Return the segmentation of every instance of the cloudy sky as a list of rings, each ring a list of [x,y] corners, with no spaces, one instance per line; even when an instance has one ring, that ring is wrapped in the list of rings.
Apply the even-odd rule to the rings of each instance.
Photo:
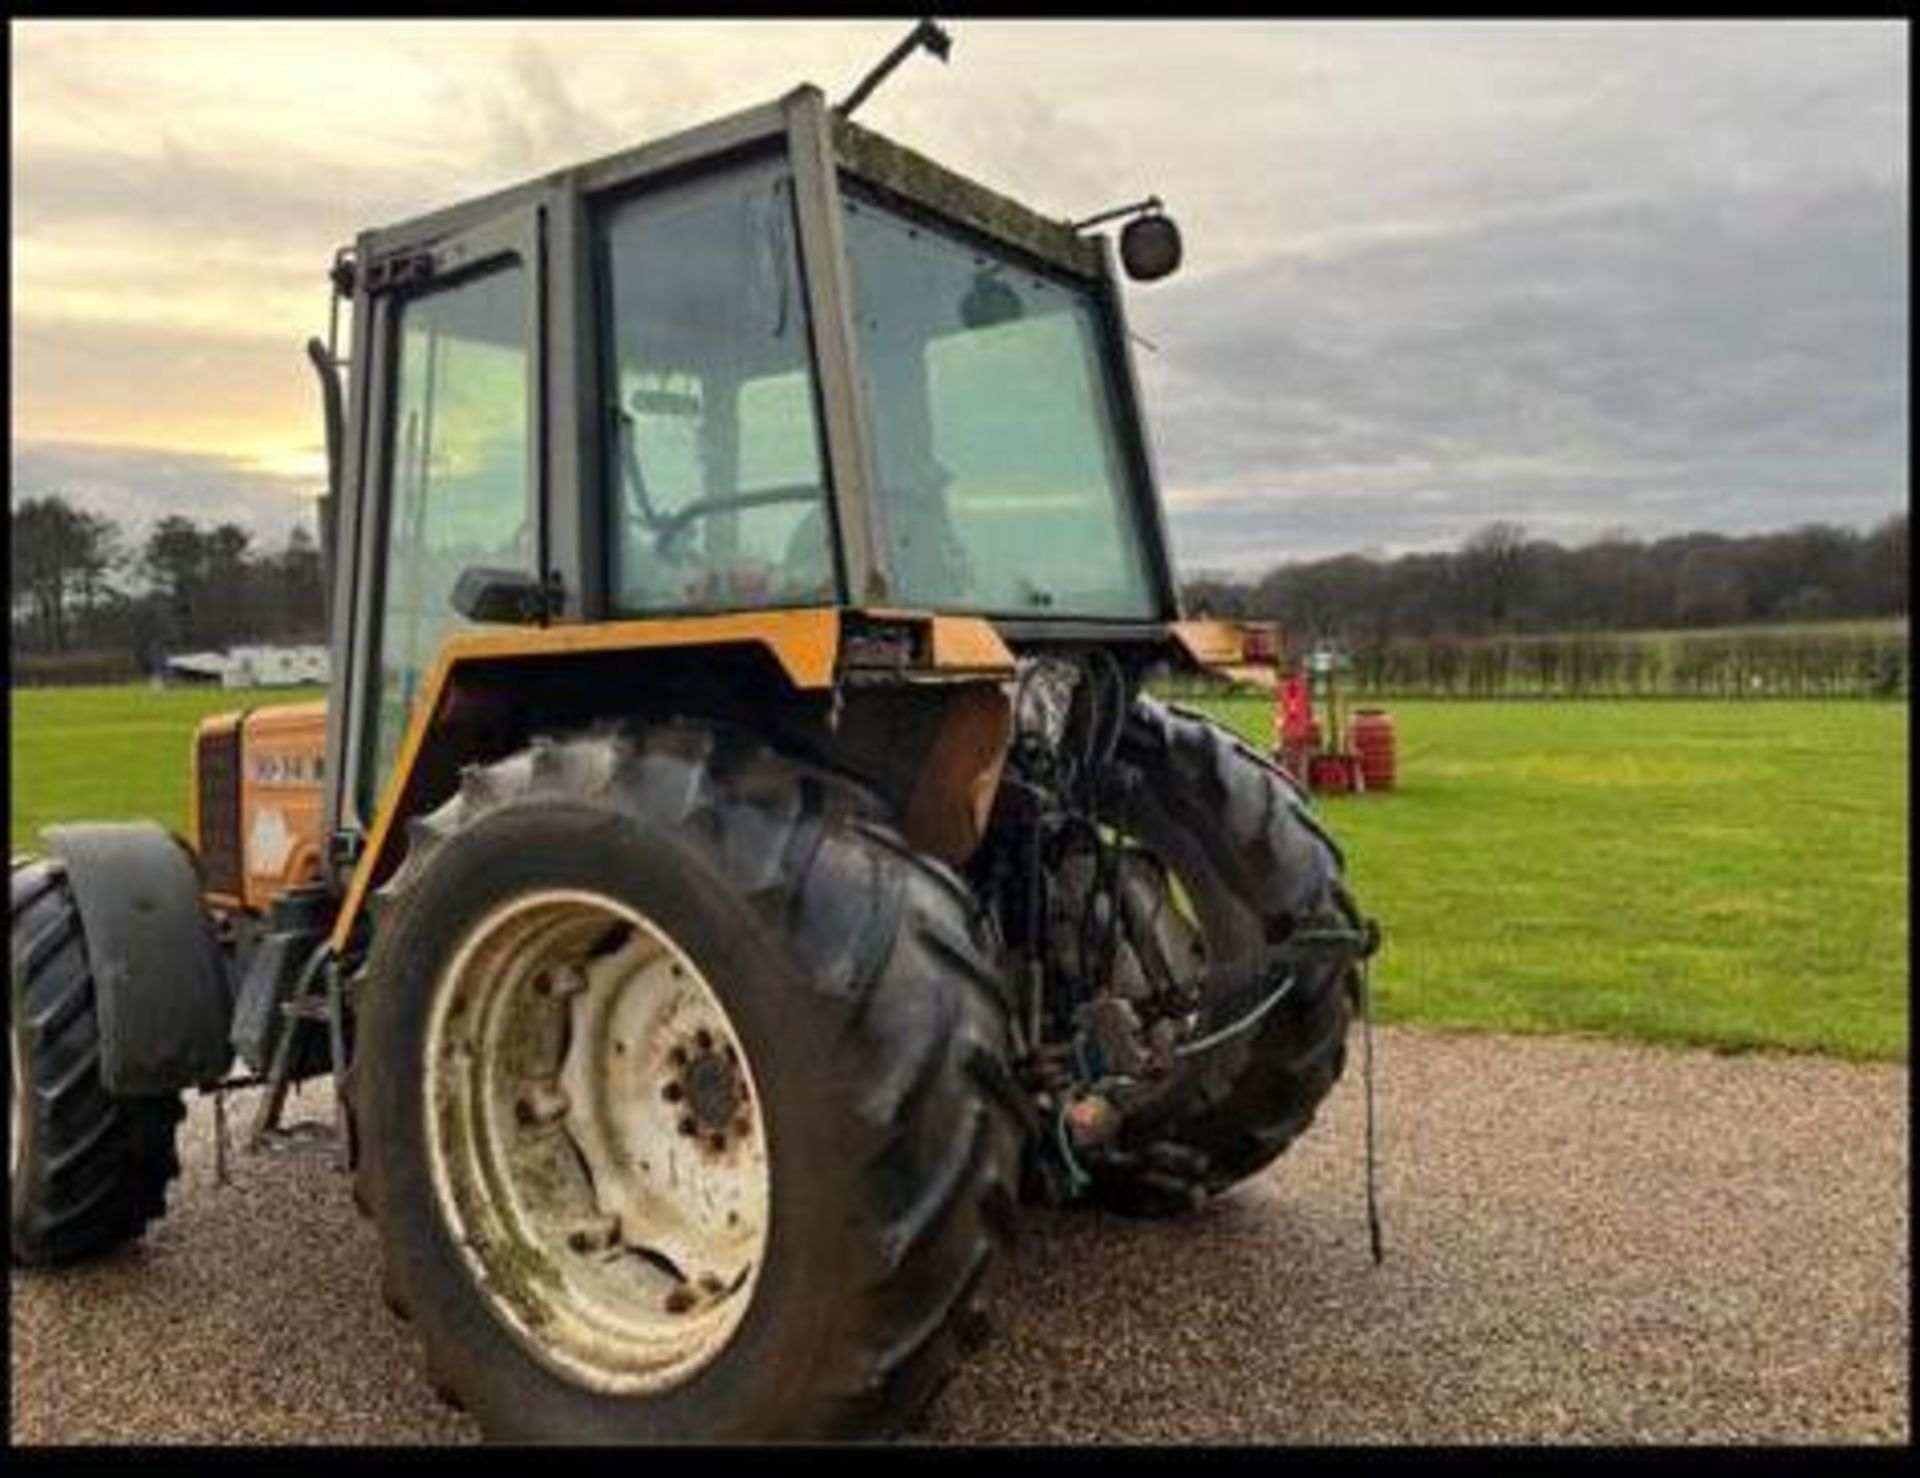
[[[1159,192],[1183,225],[1188,263],[1177,278],[1130,292],[1149,416],[1179,556],[1188,568],[1255,570],[1287,557],[1447,546],[1496,517],[1572,543],[1605,531],[1758,530],[1814,518],[1864,526],[1905,505],[1908,457],[1908,37],[1893,23],[956,23],[951,66],[918,57],[862,109],[861,120],[1060,217]],[[353,232],[773,97],[806,79],[839,96],[905,29],[896,23],[33,23],[12,25],[12,497],[59,490],[137,526],[164,512],[244,520],[277,543],[320,477],[318,403],[300,345],[325,324],[325,265]]]

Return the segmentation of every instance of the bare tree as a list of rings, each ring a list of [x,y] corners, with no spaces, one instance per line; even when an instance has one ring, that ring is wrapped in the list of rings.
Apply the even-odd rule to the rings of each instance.
[[[1523,525],[1508,521],[1495,521],[1474,532],[1463,544],[1457,567],[1468,609],[1494,629],[1505,628],[1523,591],[1527,569],[1527,535]]]
[[[38,628],[41,649],[58,654],[68,649],[70,636],[69,609],[76,599],[84,610],[91,608],[110,562],[115,531],[108,520],[77,510],[58,494],[24,500],[12,509],[10,520],[11,552],[10,571],[15,602],[24,599]]]

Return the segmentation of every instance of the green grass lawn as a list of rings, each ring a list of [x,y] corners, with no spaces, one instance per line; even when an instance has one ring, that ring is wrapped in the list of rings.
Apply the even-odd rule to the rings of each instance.
[[[212,689],[157,689],[130,687],[13,689],[10,695],[10,848],[33,847],[39,827],[63,820],[151,818],[182,832],[186,830],[194,726],[205,716],[258,704],[313,700],[321,689],[230,690]]]
[[[1863,702],[1458,703],[1405,701],[1394,705],[1401,786],[1393,792],[1319,798],[1317,807],[1346,850],[1357,893],[1386,931],[1374,972],[1381,1019],[1458,1027],[1586,1033],[1722,1045],[1820,1050],[1854,1057],[1907,1059],[1909,978],[1908,715],[1905,705]],[[1208,705],[1259,745],[1271,742],[1270,706],[1260,699]]]
[[[1321,799],[1319,809],[1346,849],[1355,889],[1386,930],[1375,976],[1382,1019],[1452,1027],[1575,1032],[1906,1060],[1908,1027],[1908,720],[1906,706],[1865,702],[1730,704],[1669,700],[1656,703],[1400,702],[1393,709],[1400,736],[1400,788],[1392,793]],[[96,689],[13,691],[11,845],[31,845],[37,827],[59,819],[152,817],[179,829],[186,825],[190,733],[199,717],[248,703],[310,698],[311,694]],[[1270,740],[1270,708],[1259,699],[1208,705],[1260,745]]]

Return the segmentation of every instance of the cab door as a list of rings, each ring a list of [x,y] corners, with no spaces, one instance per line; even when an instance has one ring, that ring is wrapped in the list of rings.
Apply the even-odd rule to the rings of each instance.
[[[335,829],[363,833],[370,827],[436,655],[448,635],[469,625],[450,602],[461,572],[475,566],[535,573],[547,568],[542,400],[545,207],[532,205],[424,246],[368,261],[371,319],[355,549],[357,562],[348,679],[338,690],[346,703]]]

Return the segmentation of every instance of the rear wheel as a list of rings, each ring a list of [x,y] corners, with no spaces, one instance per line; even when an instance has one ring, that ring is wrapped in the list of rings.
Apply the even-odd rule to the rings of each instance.
[[[380,1227],[388,1295],[415,1322],[434,1384],[473,1412],[489,1436],[519,1440],[742,1440],[896,1432],[949,1373],[997,1248],[1009,1232],[1020,1139],[1008,1084],[1006,1007],[971,900],[951,872],[909,851],[851,788],[741,737],[680,725],[548,744],[470,774],[461,794],[419,827],[384,903],[367,972],[354,1084],[366,1199]]]
[[[80,919],[65,873],[56,860],[16,861],[10,875],[11,988],[9,1033],[10,1097],[10,1248],[15,1264],[48,1264],[84,1260],[133,1239],[165,1211],[165,1186],[180,1172],[174,1136],[184,1110],[180,1095],[116,1099],[101,1084],[97,1002]]]
[[[1341,883],[1337,849],[1311,818],[1299,794],[1273,766],[1212,721],[1144,697],[1138,700],[1123,735],[1119,755],[1141,777],[1124,804],[1104,819],[1153,853],[1179,884],[1172,902],[1184,916],[1201,964],[1224,975],[1257,963],[1264,952],[1305,928],[1355,928],[1359,921]],[[1196,1058],[1162,1102],[1130,1121],[1124,1146],[1132,1155],[1097,1170],[1094,1198],[1116,1209],[1145,1214],[1180,1213],[1268,1166],[1307,1128],[1344,1068],[1346,1035],[1359,986],[1352,964],[1337,958],[1299,966],[1294,987],[1243,1038]],[[1246,1018],[1257,1000],[1204,1002],[1200,1034],[1216,1032]]]

